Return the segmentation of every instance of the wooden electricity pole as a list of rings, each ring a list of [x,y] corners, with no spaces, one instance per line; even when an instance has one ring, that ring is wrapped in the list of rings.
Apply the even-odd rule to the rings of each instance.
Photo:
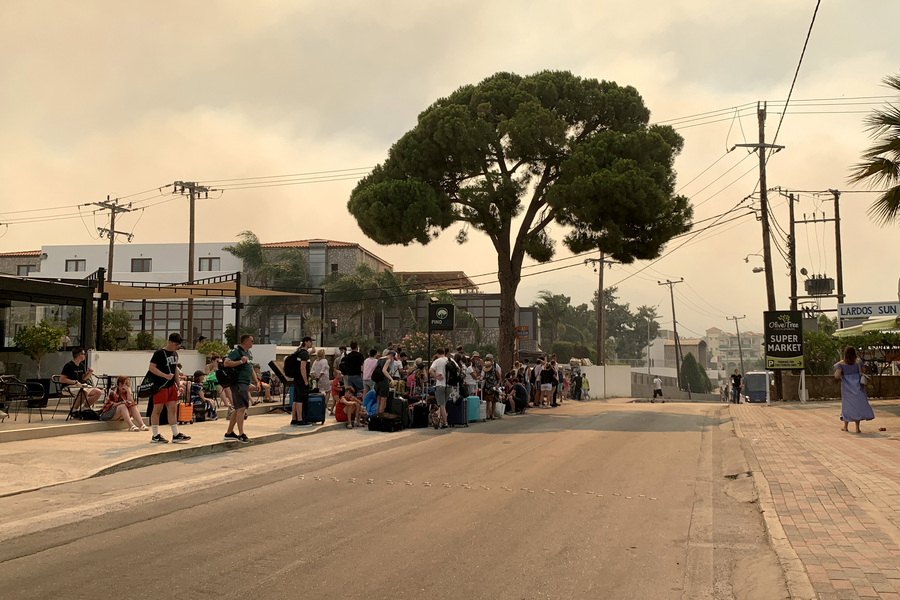
[[[766,164],[767,160],[766,150],[780,150],[785,147],[766,143],[765,136],[766,102],[760,102],[757,107],[759,140],[757,144],[737,144],[736,147],[748,147],[756,149],[759,155],[760,211],[761,215],[763,239],[763,254],[766,284],[767,304],[767,311],[773,311],[777,310],[775,295],[770,239],[770,222],[767,192]],[[776,392],[779,400],[783,398],[781,370],[775,371]]]
[[[106,202],[96,202],[92,204],[110,211],[110,224],[109,228],[97,228],[100,235],[107,235],[109,239],[108,262],[106,277],[106,281],[112,281],[113,273],[115,235],[121,235],[126,236],[129,243],[132,239],[134,234],[116,231],[115,226],[117,213],[121,212],[124,213],[132,211],[130,202],[127,206],[119,205],[118,200],[110,200],[108,195]],[[107,302],[107,308],[109,308],[109,302]]]

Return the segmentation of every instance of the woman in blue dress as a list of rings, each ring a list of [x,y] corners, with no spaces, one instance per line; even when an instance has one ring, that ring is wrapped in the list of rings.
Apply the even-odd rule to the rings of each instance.
[[[849,422],[854,422],[856,426],[856,432],[860,434],[860,420],[874,420],[874,413],[868,401],[865,389],[861,382],[860,376],[866,372],[862,361],[858,359],[856,349],[849,345],[844,352],[844,359],[835,365],[835,378],[841,381],[841,420],[844,424],[841,430],[848,431]]]

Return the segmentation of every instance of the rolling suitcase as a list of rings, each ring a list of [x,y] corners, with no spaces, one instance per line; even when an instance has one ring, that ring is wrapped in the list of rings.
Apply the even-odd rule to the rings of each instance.
[[[179,402],[177,406],[177,416],[178,424],[180,425],[193,423],[193,418],[194,408],[192,403],[183,403]]]
[[[481,402],[479,396],[469,396],[466,398],[467,406],[467,417],[469,422],[476,422],[480,420],[480,406]]]
[[[467,398],[458,397],[454,400],[448,400],[446,405],[447,415],[447,424],[450,426],[464,426],[468,427],[467,408]]]
[[[370,417],[368,427],[369,431],[392,432],[402,431],[402,420],[399,416],[389,413],[381,413]]]
[[[410,409],[412,416],[410,427],[413,428],[427,428],[429,425],[429,409],[426,403],[420,403],[415,405]]]
[[[303,421],[309,423],[325,423],[326,411],[324,395],[319,393],[310,393],[308,401],[304,403],[303,410]]]
[[[399,416],[401,419],[401,424],[404,429],[410,427],[411,423],[409,407],[409,401],[406,399],[392,394],[387,400],[385,412]]]

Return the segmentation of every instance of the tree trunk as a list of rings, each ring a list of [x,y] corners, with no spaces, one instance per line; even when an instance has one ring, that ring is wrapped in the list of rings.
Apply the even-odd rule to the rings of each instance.
[[[520,271],[513,268],[509,260],[501,256],[499,260],[498,278],[501,290],[498,353],[497,361],[505,373],[512,369],[514,361],[514,352],[516,337],[516,293],[520,278]]]

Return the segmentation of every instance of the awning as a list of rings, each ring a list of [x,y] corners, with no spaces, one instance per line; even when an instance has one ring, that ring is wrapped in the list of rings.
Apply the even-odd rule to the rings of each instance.
[[[900,331],[900,317],[889,317],[871,318],[860,324],[835,331],[834,336],[840,338],[858,335],[862,335],[868,332],[878,331],[887,332]]]
[[[193,298],[202,299],[234,298],[236,290],[236,281],[226,281],[217,283],[197,284],[151,284],[129,285],[125,283],[112,283],[108,282],[104,284],[104,291],[112,301],[139,300],[173,300]],[[284,292],[241,285],[240,290],[240,296],[299,296],[318,297],[318,294]]]

